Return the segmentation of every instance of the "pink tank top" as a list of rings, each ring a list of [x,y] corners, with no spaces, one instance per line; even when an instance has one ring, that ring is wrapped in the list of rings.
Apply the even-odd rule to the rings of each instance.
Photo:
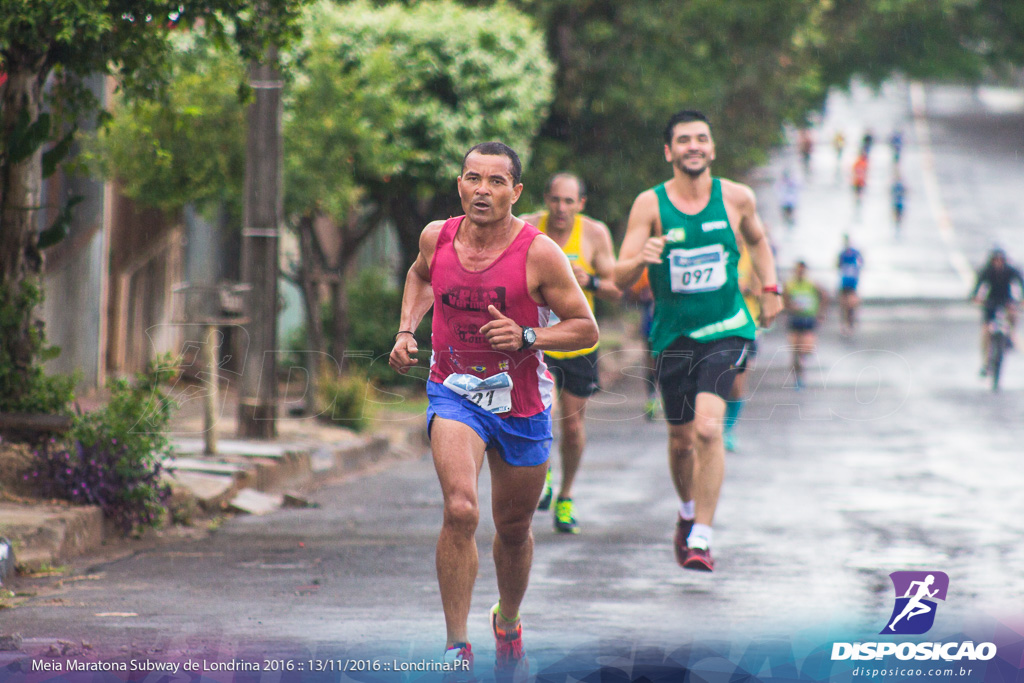
[[[493,350],[478,330],[492,319],[487,309],[490,303],[521,326],[545,327],[550,309],[538,306],[529,294],[526,275],[527,253],[535,237],[542,233],[527,223],[513,241],[489,266],[479,271],[469,271],[460,263],[453,241],[465,216],[447,220],[439,235],[430,268],[434,300],[432,327],[432,351],[430,381],[443,382],[450,374],[468,374],[484,378],[507,371],[513,379],[512,410],[502,416],[528,417],[540,413],[551,405],[554,384],[540,351],[508,352]]]

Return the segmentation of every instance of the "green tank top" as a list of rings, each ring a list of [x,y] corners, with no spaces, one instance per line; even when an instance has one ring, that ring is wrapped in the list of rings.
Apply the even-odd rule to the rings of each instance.
[[[661,353],[682,335],[703,343],[730,336],[755,339],[756,325],[745,304],[739,288],[737,266],[740,255],[735,236],[724,206],[720,179],[714,178],[709,202],[703,210],[693,215],[683,213],[670,202],[664,184],[655,187],[663,233],[667,239],[662,255],[662,263],[648,265],[648,273],[655,302],[654,316],[650,340],[653,354]]]
[[[792,280],[785,284],[785,291],[789,296],[794,309],[790,314],[797,317],[813,318],[818,315],[820,304],[819,292],[813,283],[807,280],[800,281]]]

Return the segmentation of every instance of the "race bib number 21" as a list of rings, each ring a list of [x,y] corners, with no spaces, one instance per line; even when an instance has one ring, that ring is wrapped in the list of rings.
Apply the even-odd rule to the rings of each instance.
[[[669,253],[670,276],[671,290],[676,293],[692,293],[713,291],[722,287],[726,281],[726,257],[723,245],[718,244],[694,249],[672,249]]]
[[[448,388],[483,409],[496,414],[509,412],[512,408],[512,392],[513,384],[511,376],[507,372],[503,372],[484,379],[468,374],[453,374],[447,377],[443,383]]]

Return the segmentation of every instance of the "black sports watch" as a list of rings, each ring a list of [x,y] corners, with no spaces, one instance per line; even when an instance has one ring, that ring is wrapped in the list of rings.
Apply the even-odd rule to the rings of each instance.
[[[536,333],[532,327],[522,327],[522,342],[521,351],[527,351],[536,341]]]

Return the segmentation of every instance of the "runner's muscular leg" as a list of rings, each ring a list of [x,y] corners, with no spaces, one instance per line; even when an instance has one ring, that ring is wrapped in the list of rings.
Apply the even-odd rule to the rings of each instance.
[[[496,529],[493,547],[496,575],[501,605],[501,617],[515,618],[526,591],[532,562],[534,542],[531,527],[532,518],[545,481],[547,463],[528,467],[515,467],[505,462],[496,450],[492,449],[487,451],[492,485],[492,514]]]
[[[447,630],[447,648],[458,642],[466,642],[468,634],[467,625],[473,589],[478,567],[478,556],[475,534],[479,519],[478,480],[485,449],[485,443],[472,428],[459,422],[435,417],[431,426],[431,445],[434,463],[444,499],[443,523],[436,547],[436,566]]]
[[[586,406],[589,399],[577,396],[563,389],[559,401],[561,407],[560,424],[560,451],[562,470],[561,484],[559,498],[570,498],[573,483],[581,461],[586,439],[584,420]]]
[[[722,433],[726,402],[716,394],[708,392],[699,392],[696,399],[696,413],[693,423],[694,450],[695,456],[693,479],[693,498],[695,502],[695,523],[712,525],[724,477],[725,452]]]
[[[670,473],[678,495],[683,502],[694,500],[694,486],[693,482],[695,466],[694,421],[681,424],[668,424],[669,463]]]

